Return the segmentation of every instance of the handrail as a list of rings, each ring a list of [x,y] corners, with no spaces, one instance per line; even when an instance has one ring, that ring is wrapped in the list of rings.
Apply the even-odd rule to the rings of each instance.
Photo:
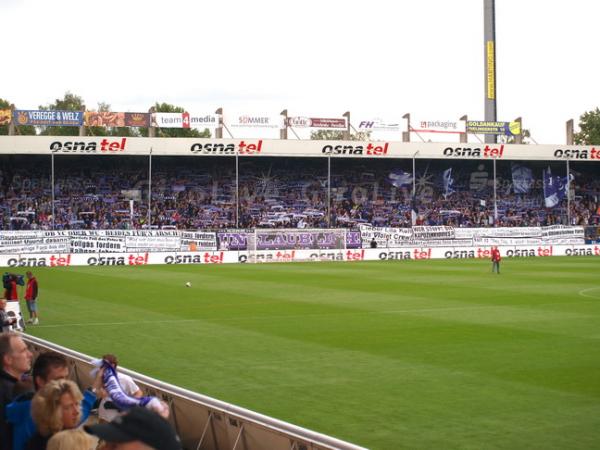
[[[222,401],[155,379],[120,366],[119,371],[128,375],[151,388],[163,393],[188,400],[201,405],[210,410],[219,412],[239,421],[253,424],[279,434],[283,434],[297,440],[310,443],[320,449],[353,450],[366,450],[365,448],[310,430]],[[91,366],[93,358],[87,355],[28,334],[23,332],[22,336],[25,341],[33,345],[58,352],[72,359]]]

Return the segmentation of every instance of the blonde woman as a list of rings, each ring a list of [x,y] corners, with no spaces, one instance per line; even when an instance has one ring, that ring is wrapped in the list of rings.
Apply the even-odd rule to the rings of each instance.
[[[50,382],[37,392],[32,400],[31,413],[38,430],[27,443],[26,450],[45,450],[50,437],[60,431],[75,428],[79,425],[81,417],[80,403],[83,397],[78,387],[74,382],[67,380],[56,380]]]
[[[61,431],[53,435],[49,440],[47,446],[47,450],[94,450],[98,444],[98,440],[87,433],[80,429],[70,429]]]

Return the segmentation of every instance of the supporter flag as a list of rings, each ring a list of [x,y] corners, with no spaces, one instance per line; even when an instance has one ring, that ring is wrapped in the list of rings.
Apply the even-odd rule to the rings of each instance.
[[[515,194],[524,194],[529,193],[533,185],[533,177],[531,169],[520,164],[514,163],[516,164],[512,164],[512,175],[513,189]]]
[[[415,193],[413,193],[411,204],[411,222],[412,226],[415,226],[417,222],[418,214],[417,201]]]
[[[445,199],[451,194],[456,191],[453,188],[454,180],[452,177],[452,168],[447,168],[443,173],[442,178],[443,176],[444,197]]]
[[[548,169],[543,171],[543,187],[545,206],[548,208],[556,206],[560,200],[558,196],[558,189],[556,177],[552,177],[551,170],[549,166]]]
[[[411,174],[399,169],[394,171],[393,171],[388,175],[388,179],[392,185],[399,188],[407,185],[411,185],[413,180]]]
[[[554,207],[559,204],[561,200],[567,196],[567,190],[569,185],[569,181],[573,181],[573,176],[569,175],[568,177],[552,176],[550,166],[548,169],[543,171],[543,184],[545,207],[549,208]]]

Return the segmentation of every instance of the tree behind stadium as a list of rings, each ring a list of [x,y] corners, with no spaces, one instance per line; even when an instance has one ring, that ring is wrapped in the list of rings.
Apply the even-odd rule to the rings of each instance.
[[[578,145],[600,145],[600,110],[597,106],[595,110],[586,112],[580,116],[580,120],[579,124],[580,132],[574,134],[574,142]]]
[[[35,135],[36,133],[35,127],[31,126],[16,126],[15,129],[17,135]],[[0,110],[4,109],[6,110],[11,108],[11,102],[4,99],[0,99]],[[8,135],[9,125],[0,125],[0,135]]]

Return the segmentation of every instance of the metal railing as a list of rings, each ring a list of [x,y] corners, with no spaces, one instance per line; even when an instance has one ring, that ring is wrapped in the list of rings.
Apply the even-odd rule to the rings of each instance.
[[[147,395],[155,395],[166,402],[170,409],[170,421],[176,429],[182,441],[184,449],[207,450],[256,450],[260,449],[279,450],[367,450],[362,447],[300,427],[160,381],[121,367],[119,371],[133,377]],[[70,363],[72,377],[82,389],[90,386],[93,381],[90,374],[93,358],[89,356],[24,333],[23,338],[30,346],[35,354],[51,350],[65,355]]]

